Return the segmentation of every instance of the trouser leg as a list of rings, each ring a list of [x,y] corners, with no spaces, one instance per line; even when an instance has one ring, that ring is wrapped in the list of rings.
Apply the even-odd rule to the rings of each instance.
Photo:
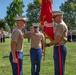
[[[5,42],[5,37],[3,37],[3,42]]]
[[[64,70],[65,64],[66,52],[66,47],[65,46],[61,46],[60,49],[60,53],[59,53],[58,49],[59,51],[58,46],[55,46],[54,49],[54,65],[55,71],[55,75],[64,75]]]
[[[42,49],[38,49],[40,50],[37,50],[37,57],[36,62],[37,60],[36,67],[36,74],[34,75],[40,75],[40,68],[42,56]]]
[[[59,58],[58,60],[58,54],[57,47],[54,47],[54,67],[55,75],[60,75],[59,68],[59,60],[58,62]]]
[[[1,44],[3,42],[3,38],[1,38]]]
[[[31,65],[31,75],[35,75],[35,65],[36,61],[35,63],[36,59],[36,51],[32,48],[31,47],[30,53]]]
[[[64,75],[65,69],[65,64],[67,52],[66,46],[64,45],[65,46],[61,46],[61,50],[62,58],[62,74]]]
[[[16,52],[16,55],[18,59],[18,63],[14,63],[12,60],[12,53],[10,53],[9,59],[11,64],[12,70],[13,75],[23,75],[22,69],[23,57],[23,53],[22,52],[20,53],[21,52]]]

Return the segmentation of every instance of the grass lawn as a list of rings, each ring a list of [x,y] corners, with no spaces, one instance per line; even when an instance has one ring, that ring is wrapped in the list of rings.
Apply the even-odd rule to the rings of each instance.
[[[11,67],[10,64],[9,59],[10,45],[10,39],[6,39],[6,42],[4,43],[0,43],[0,75],[12,75]],[[65,71],[65,75],[76,75],[76,42],[69,42],[66,44],[68,51],[68,52],[66,60]],[[45,58],[44,62],[42,59],[41,71],[41,75],[54,75],[54,69],[53,54],[53,47],[47,47],[45,52],[46,52]],[[30,59],[29,54],[30,46],[30,42],[29,44],[27,38],[24,43],[24,53],[23,51],[24,55],[23,68],[23,75],[31,75],[30,70],[31,66],[30,68]],[[48,40],[47,41],[48,43]]]

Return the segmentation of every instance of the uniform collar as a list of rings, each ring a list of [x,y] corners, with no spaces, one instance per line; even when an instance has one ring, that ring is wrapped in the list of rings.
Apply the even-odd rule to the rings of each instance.
[[[65,24],[63,20],[62,19],[60,23],[59,24],[59,25],[64,24]]]

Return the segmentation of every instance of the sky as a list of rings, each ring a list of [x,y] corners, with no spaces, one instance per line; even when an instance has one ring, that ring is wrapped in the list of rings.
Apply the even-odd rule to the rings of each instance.
[[[7,6],[9,6],[9,4],[14,0],[1,0],[0,3],[0,19],[4,19],[5,15],[6,17]],[[60,10],[59,7],[61,4],[62,3],[63,3],[67,0],[53,0],[52,10]],[[27,15],[26,14],[27,5],[30,3],[33,3],[34,0],[23,0],[24,2],[25,8],[23,9],[24,11],[23,15]]]

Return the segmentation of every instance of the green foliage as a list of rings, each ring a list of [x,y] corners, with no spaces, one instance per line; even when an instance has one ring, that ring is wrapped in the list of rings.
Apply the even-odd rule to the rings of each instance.
[[[42,0],[39,0],[40,4],[42,3]]]
[[[3,20],[4,19],[0,20],[0,30],[1,28],[6,29],[7,28],[6,25],[5,21]]]
[[[5,20],[8,25],[11,29],[12,30],[15,26],[15,18],[18,16],[22,15],[23,11],[24,12],[22,8],[24,7],[23,1],[21,0],[14,0],[7,8],[7,16],[6,14]]]
[[[61,4],[60,8],[63,12],[64,10],[64,19],[67,24],[69,29],[76,29],[76,0],[69,0],[65,1],[65,2]]]
[[[26,16],[27,16],[29,21],[28,22],[26,26],[26,27],[29,31],[30,27],[31,25],[32,27],[32,23],[36,23],[40,22],[40,5],[39,0],[34,0],[34,2],[33,3],[29,3],[28,5],[27,12]]]

